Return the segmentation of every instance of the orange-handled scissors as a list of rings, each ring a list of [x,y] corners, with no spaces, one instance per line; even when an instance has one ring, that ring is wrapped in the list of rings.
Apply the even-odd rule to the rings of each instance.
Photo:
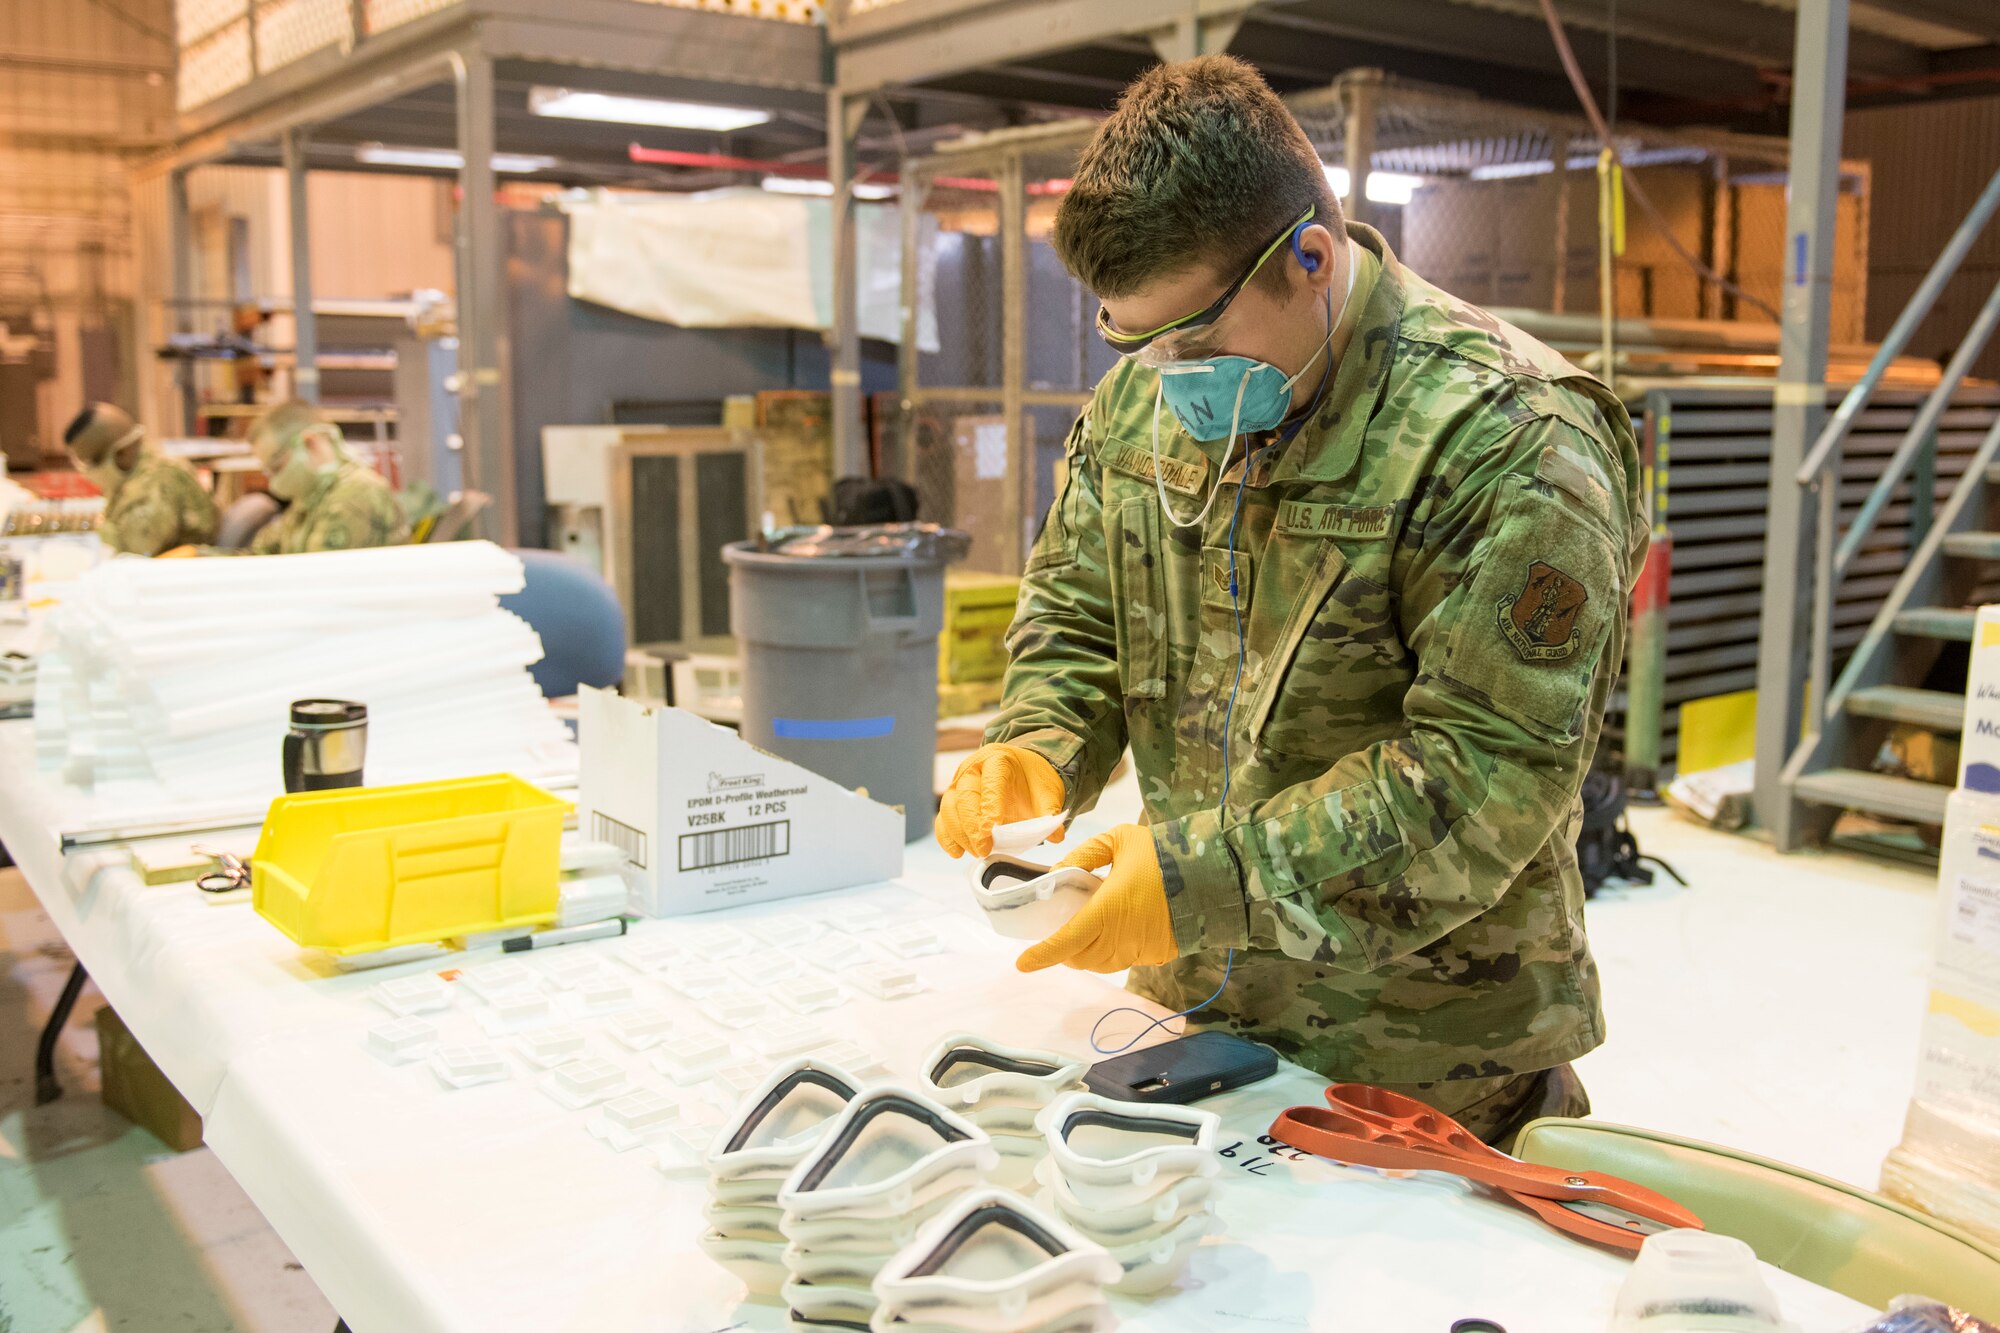
[[[1699,1217],[1665,1196],[1615,1176],[1594,1172],[1574,1172],[1524,1162],[1490,1147],[1449,1117],[1414,1099],[1368,1084],[1339,1084],[1325,1090],[1328,1107],[1298,1106],[1281,1113],[1270,1129],[1271,1136],[1294,1147],[1347,1164],[1398,1170],[1432,1170],[1455,1174],[1495,1190],[1565,1233],[1616,1248],[1637,1251],[1646,1236],[1670,1228],[1703,1229]]]

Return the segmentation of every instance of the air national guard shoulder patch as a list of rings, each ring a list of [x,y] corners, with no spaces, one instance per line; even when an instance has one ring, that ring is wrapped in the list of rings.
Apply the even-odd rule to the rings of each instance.
[[[1522,591],[1499,600],[1499,626],[1504,637],[1525,662],[1561,662],[1577,652],[1581,639],[1575,624],[1589,596],[1584,586],[1571,576],[1540,560],[1529,565]]]

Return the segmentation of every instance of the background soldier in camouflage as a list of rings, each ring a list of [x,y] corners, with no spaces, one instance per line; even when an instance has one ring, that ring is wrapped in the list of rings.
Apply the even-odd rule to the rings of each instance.
[[[1066,443],[1066,469],[1020,590],[1003,710],[940,804],[939,836],[947,851],[985,853],[994,821],[1091,806],[1129,742],[1148,821],[1091,840],[1069,862],[1110,869],[1104,885],[1071,923],[1022,955],[1021,967],[1131,968],[1130,987],[1207,1025],[1238,1029],[1330,1078],[1399,1086],[1500,1142],[1535,1113],[1579,1114],[1589,1105],[1567,1064],[1603,1040],[1597,973],[1586,943],[1574,844],[1578,799],[1622,653],[1626,602],[1645,550],[1636,449],[1625,410],[1608,390],[1529,337],[1431,285],[1399,263],[1379,233],[1343,221],[1309,141],[1252,69],[1225,56],[1151,69],[1134,84],[1084,154],[1052,237],[1067,267],[1106,302],[1099,326],[1127,358],[1103,379]]]
[[[323,420],[311,405],[294,400],[270,409],[252,427],[251,444],[267,475],[271,496],[287,503],[285,511],[256,533],[249,548],[250,555],[284,554],[403,544],[411,534],[403,511],[386,479],[349,454],[338,426]]]
[[[216,504],[189,467],[160,453],[128,414],[112,404],[96,403],[84,409],[66,428],[63,440],[79,469],[104,493],[106,504],[99,537],[115,550],[152,557],[177,546],[211,541],[220,520]]]

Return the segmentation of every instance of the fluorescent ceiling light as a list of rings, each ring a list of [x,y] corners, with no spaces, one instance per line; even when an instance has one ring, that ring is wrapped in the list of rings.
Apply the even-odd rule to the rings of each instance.
[[[1534,175],[1547,174],[1553,169],[1550,161],[1522,161],[1518,162],[1489,164],[1473,168],[1469,173],[1469,180],[1484,181],[1522,178]]]
[[[547,86],[531,87],[528,103],[533,114],[552,117],[717,132],[738,130],[769,122],[771,113],[753,108],[620,95]]]
[[[776,193],[800,195],[830,196],[834,191],[830,180],[774,175],[762,177],[761,186],[764,190]]]
[[[356,160],[364,164],[458,170],[464,166],[463,157],[457,150],[391,146],[378,143],[357,144],[354,154]],[[557,159],[541,155],[494,153],[491,159],[492,170],[504,174],[531,174],[557,165]]]
[[[1397,206],[1409,204],[1416,191],[1427,183],[1423,177],[1398,173],[1371,171],[1367,179],[1366,195],[1369,202]],[[1349,193],[1349,178],[1345,166],[1330,166],[1324,168],[1325,177],[1337,197],[1344,199]]]
[[[766,175],[761,182],[762,189],[775,193],[827,197],[834,193],[831,182],[823,179],[775,175]],[[897,186],[884,182],[857,182],[851,190],[855,198],[866,201],[878,201],[893,198],[897,193]]]
[[[1672,145],[1653,149],[1621,148],[1620,159],[1626,168],[1678,164],[1697,164],[1707,161],[1711,155],[1708,150],[1698,147]],[[1474,168],[1468,173],[1470,179],[1477,181],[1505,179],[1550,173],[1552,166],[1548,160],[1490,164]],[[1595,169],[1598,161],[1597,153],[1568,156],[1565,166],[1570,171]]]

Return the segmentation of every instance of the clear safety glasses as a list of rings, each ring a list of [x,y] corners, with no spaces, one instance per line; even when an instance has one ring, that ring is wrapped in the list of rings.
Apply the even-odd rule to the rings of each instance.
[[[1310,206],[1301,216],[1276,236],[1234,282],[1206,308],[1142,333],[1129,333],[1119,330],[1102,304],[1096,316],[1096,329],[1107,344],[1117,353],[1154,367],[1178,361],[1199,359],[1212,353],[1218,342],[1215,327],[1245,286],[1279,248],[1314,216],[1316,209]]]

